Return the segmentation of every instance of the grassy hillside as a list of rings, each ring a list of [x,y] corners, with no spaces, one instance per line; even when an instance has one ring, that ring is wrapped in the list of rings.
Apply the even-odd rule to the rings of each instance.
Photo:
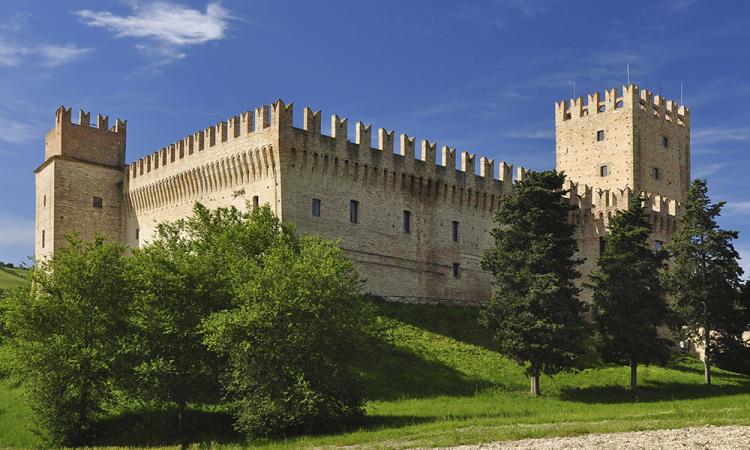
[[[28,270],[25,269],[0,267],[0,290],[5,289],[9,289],[21,285],[25,281],[27,276]]]
[[[588,368],[542,380],[543,398],[532,398],[527,395],[528,381],[520,367],[492,351],[486,332],[476,325],[477,310],[462,307],[378,304],[378,312],[384,325],[382,336],[354,363],[366,379],[368,396],[367,417],[358,429],[338,435],[306,437],[277,442],[245,442],[231,430],[229,417],[220,412],[194,411],[191,417],[196,439],[229,448],[245,445],[274,448],[297,448],[360,444],[366,447],[393,448],[448,445],[554,435],[680,427],[702,424],[750,424],[750,378],[719,370],[715,374],[715,386],[708,388],[702,385],[702,365],[690,357],[677,357],[667,368],[645,367],[640,370],[641,389],[636,399],[624,387],[628,385],[629,368],[597,366],[594,356],[587,355]],[[102,445],[168,445],[176,442],[171,432],[174,424],[162,414],[153,413],[146,415],[125,415],[111,419],[102,430]],[[19,397],[21,388],[0,379],[0,446],[34,446],[29,411]]]

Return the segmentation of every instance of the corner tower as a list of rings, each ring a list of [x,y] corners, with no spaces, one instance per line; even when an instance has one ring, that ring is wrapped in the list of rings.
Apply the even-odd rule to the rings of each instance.
[[[100,232],[117,241],[121,240],[123,192],[123,170],[125,162],[126,132],[126,122],[117,119],[114,127],[108,128],[108,117],[98,114],[96,126],[91,126],[89,113],[80,111],[78,124],[72,123],[70,110],[60,106],[55,113],[55,127],[45,136],[45,160],[35,171],[36,197],[35,258],[39,261],[50,255],[63,244],[68,233],[76,232],[88,240],[96,232]]]
[[[622,88],[619,92],[615,89],[606,91],[603,99],[599,92],[589,95],[585,105],[582,97],[556,103],[555,108],[556,140],[556,167],[558,171],[564,171],[572,181],[602,189],[623,189],[628,187],[637,192],[654,193],[680,201],[684,201],[690,179],[690,112],[688,108],[631,84]]]

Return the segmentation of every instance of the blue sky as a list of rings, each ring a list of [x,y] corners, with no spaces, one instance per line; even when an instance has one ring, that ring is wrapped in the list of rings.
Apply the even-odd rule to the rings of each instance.
[[[156,2],[127,0],[2,2],[0,9],[0,261],[22,262],[33,253],[34,190],[33,169],[43,161],[43,135],[52,127],[55,107],[65,105],[128,120],[128,162],[197,130],[279,97],[296,105],[295,116],[300,120],[303,105],[323,110],[325,125],[332,113],[368,123],[534,169],[554,167],[554,101],[571,97],[573,79],[579,95],[625,84],[627,63],[634,83],[679,100],[680,83],[684,84],[684,102],[691,107],[693,176],[707,177],[713,199],[728,201],[721,225],[742,232],[736,247],[750,260],[750,3],[690,0],[609,2],[536,0],[454,1],[286,1],[274,0],[172,1]]]

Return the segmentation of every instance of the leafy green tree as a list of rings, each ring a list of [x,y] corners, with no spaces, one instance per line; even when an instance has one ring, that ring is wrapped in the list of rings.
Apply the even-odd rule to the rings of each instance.
[[[704,364],[706,384],[711,384],[711,369],[712,359],[717,350],[715,336],[738,334],[737,321],[742,270],[738,262],[739,256],[731,242],[739,236],[737,232],[719,228],[717,221],[725,202],[711,203],[706,181],[699,179],[692,182],[687,195],[681,224],[667,248],[671,258],[670,267],[665,276],[665,282],[672,297],[688,338],[701,342],[705,351]]]
[[[205,254],[195,251],[197,241],[193,240],[191,231],[198,216],[189,219],[160,225],[153,241],[137,251],[129,258],[130,280],[134,295],[129,314],[129,333],[123,353],[124,368],[120,372],[119,382],[136,398],[144,403],[164,407],[175,407],[177,415],[177,431],[179,436],[183,436],[184,416],[188,403],[209,402],[218,400],[221,359],[203,344],[200,329],[201,322],[211,314],[229,306],[230,295],[212,262]]]
[[[605,238],[604,250],[597,263],[597,269],[590,273],[590,282],[586,285],[593,290],[593,316],[595,320],[595,340],[598,351],[605,362],[630,365],[630,389],[635,390],[637,386],[637,364],[666,363],[670,353],[671,341],[659,336],[658,329],[668,322],[669,310],[659,276],[661,259],[647,243],[652,229],[642,208],[642,196],[634,196],[628,209],[619,211],[611,220],[608,234]]]
[[[361,282],[352,264],[335,244],[310,237],[302,237],[296,246],[285,243],[271,247],[256,259],[255,264],[245,264],[235,268],[238,278],[235,308],[213,314],[204,326],[207,343],[211,349],[227,357],[230,367],[226,387],[231,408],[237,420],[235,427],[251,436],[279,436],[307,432],[318,432],[338,429],[362,416],[363,401],[359,376],[349,368],[349,364],[354,354],[362,351],[363,335],[368,326],[368,310],[360,295]]]
[[[574,282],[580,275],[576,268],[581,262],[573,257],[578,250],[574,235],[575,227],[567,219],[572,208],[563,197],[564,174],[553,171],[531,172],[527,179],[516,183],[513,193],[502,198],[494,219],[497,226],[493,230],[494,246],[486,251],[482,260],[482,268],[494,275],[494,287],[491,299],[482,309],[481,323],[491,329],[500,351],[527,367],[527,373],[531,378],[531,394],[540,396],[539,377],[541,373],[552,375],[573,365],[581,353],[585,325],[582,318],[584,308],[578,297],[579,291]]]
[[[50,260],[38,264],[33,276],[33,290],[25,291],[17,290],[2,303],[2,320],[6,331],[14,372],[23,381],[39,426],[48,444],[78,446],[86,443],[92,436],[94,422],[101,414],[103,405],[110,399],[111,375],[119,349],[129,298],[123,248],[98,236],[86,243],[75,236],[70,236],[66,247],[58,250]]]

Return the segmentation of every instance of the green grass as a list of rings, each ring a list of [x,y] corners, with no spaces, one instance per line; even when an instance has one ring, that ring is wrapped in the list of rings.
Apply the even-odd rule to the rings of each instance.
[[[0,290],[5,289],[10,289],[18,286],[22,284],[26,281],[28,270],[26,269],[14,268],[0,267]]]
[[[189,420],[195,432],[193,438],[223,448],[251,446],[271,448],[305,448],[347,445],[381,448],[395,448],[465,444],[530,437],[574,435],[585,433],[670,428],[709,424],[750,424],[750,378],[717,369],[712,388],[702,386],[702,365],[691,357],[677,357],[666,367],[644,367],[639,370],[641,388],[636,398],[626,389],[629,379],[629,368],[598,366],[593,355],[586,355],[588,368],[542,379],[543,398],[533,398],[526,394],[528,382],[521,368],[493,351],[485,331],[476,325],[477,310],[462,307],[377,304],[379,315],[386,326],[382,335],[355,363],[365,378],[368,399],[366,420],[357,428],[337,435],[300,437],[276,442],[256,441],[248,443],[231,430],[231,419],[219,411],[194,410]],[[101,444],[115,446],[170,445],[175,443],[171,418],[162,411],[113,417],[103,425]],[[0,379],[0,446],[33,446],[35,442],[29,428],[33,424],[18,387]]]

